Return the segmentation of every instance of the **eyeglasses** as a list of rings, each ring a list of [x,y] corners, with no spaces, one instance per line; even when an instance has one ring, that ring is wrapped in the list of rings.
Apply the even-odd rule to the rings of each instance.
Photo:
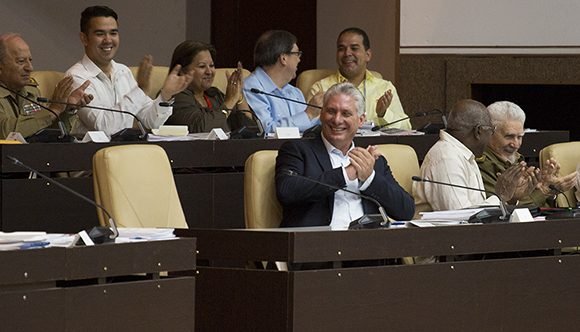
[[[303,53],[303,51],[290,51],[292,52],[287,52],[287,54],[294,55],[295,55],[299,58],[301,58],[301,57]]]
[[[496,127],[497,126],[483,125],[476,125],[475,127],[476,129],[480,128],[484,130],[490,130],[492,135],[495,133]]]

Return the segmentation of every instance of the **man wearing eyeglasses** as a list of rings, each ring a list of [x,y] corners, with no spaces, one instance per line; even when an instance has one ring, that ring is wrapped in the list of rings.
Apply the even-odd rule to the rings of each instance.
[[[265,131],[269,133],[274,132],[277,127],[297,127],[301,132],[307,129],[319,124],[320,108],[308,107],[302,104],[262,94],[257,94],[250,91],[256,89],[264,92],[304,103],[305,99],[301,91],[288,83],[295,78],[298,65],[302,54],[297,45],[297,38],[288,31],[280,30],[271,30],[262,34],[256,43],[254,50],[254,62],[256,69],[244,82],[244,95],[249,105],[254,111],[263,124]],[[318,105],[322,105],[322,94],[319,94],[311,103]]]
[[[448,116],[448,129],[440,131],[440,139],[428,152],[421,166],[421,177],[426,179],[474,188],[484,189],[483,179],[475,159],[482,156],[495,130],[489,112],[483,104],[473,100],[459,100],[452,108]],[[413,188],[413,194],[419,209],[423,210],[427,203],[434,211],[460,209],[480,205],[499,205],[498,195],[505,202],[512,200],[516,191],[531,191],[537,183],[538,171],[533,168],[528,168],[524,162],[509,167],[499,178],[493,191],[497,194],[489,197],[483,192],[424,182],[415,182]]]
[[[369,37],[363,29],[351,27],[342,31],[337,38],[336,60],[338,67],[337,72],[313,84],[311,89],[305,98],[308,100],[318,93],[325,91],[333,85],[342,82],[350,82],[357,87],[365,99],[365,111],[367,115],[367,120],[379,125],[390,123],[406,117],[395,87],[391,82],[375,76],[366,68],[372,57]],[[411,122],[407,119],[388,126],[392,128],[411,129]]]
[[[523,110],[516,104],[506,101],[500,101],[487,106],[493,125],[497,128],[491,139],[482,157],[477,160],[486,190],[493,191],[499,175],[513,164],[523,161],[523,157],[518,152],[524,138],[524,124],[526,116]],[[564,176],[558,176],[560,166],[554,158],[546,161],[541,171],[542,175],[538,188],[529,193],[521,192],[516,192],[511,200],[518,200],[518,205],[527,206],[553,206],[557,192],[550,188],[551,184],[562,191],[567,191],[574,187],[577,171]]]

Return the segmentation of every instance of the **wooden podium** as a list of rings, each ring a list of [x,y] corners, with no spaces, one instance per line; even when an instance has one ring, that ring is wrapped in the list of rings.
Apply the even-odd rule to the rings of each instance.
[[[160,277],[160,272],[195,271],[196,239],[177,239],[170,240],[120,244],[106,244],[89,247],[58,248],[6,251],[0,252],[0,318],[2,331],[194,331],[194,307],[195,277]]]
[[[198,266],[196,298],[196,325],[199,331],[466,331],[564,331],[580,324],[577,305],[580,294],[580,284],[575,280],[580,273],[580,255],[561,255],[561,249],[580,245],[580,220],[553,220],[544,222],[449,226],[445,227],[342,231],[312,230],[178,230],[178,236],[195,236],[198,241]],[[395,265],[343,267],[344,262],[415,256],[445,256],[449,258],[472,254],[485,255],[495,259],[475,259],[418,265]],[[283,261],[291,264],[332,262],[329,268],[313,270],[261,270],[245,267],[248,261]]]

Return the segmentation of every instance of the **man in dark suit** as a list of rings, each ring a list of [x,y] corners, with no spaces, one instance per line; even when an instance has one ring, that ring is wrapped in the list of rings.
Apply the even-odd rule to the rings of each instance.
[[[351,221],[360,217],[364,214],[374,214],[379,212],[375,204],[356,195],[332,189],[288,174],[289,170],[318,181],[354,191],[374,198],[383,206],[390,217],[399,220],[410,220],[414,213],[414,202],[412,197],[396,182],[384,157],[372,146],[365,148],[354,146],[353,138],[365,119],[363,97],[356,87],[349,83],[341,83],[333,86],[326,92],[320,118],[322,127],[321,134],[314,138],[287,142],[280,148],[276,163],[276,181],[277,197],[283,207],[282,227],[320,226],[329,225],[334,229],[346,229]]]

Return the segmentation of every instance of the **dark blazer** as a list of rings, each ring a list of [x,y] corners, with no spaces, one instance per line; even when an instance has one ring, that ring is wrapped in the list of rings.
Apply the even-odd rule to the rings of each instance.
[[[309,181],[288,175],[284,170],[291,170],[297,173],[324,183],[331,184],[342,188],[346,185],[341,167],[333,170],[329,155],[321,138],[319,134],[315,138],[289,141],[283,144],[278,153],[276,164],[276,185],[277,197],[283,207],[282,227],[324,226],[330,224],[332,218],[335,190]],[[414,199],[395,180],[385,158],[381,157],[374,163],[375,176],[369,187],[362,193],[376,199],[383,206],[390,217],[399,220],[410,220],[414,214]],[[367,200],[362,199],[364,213],[373,214],[379,213],[375,204]]]

